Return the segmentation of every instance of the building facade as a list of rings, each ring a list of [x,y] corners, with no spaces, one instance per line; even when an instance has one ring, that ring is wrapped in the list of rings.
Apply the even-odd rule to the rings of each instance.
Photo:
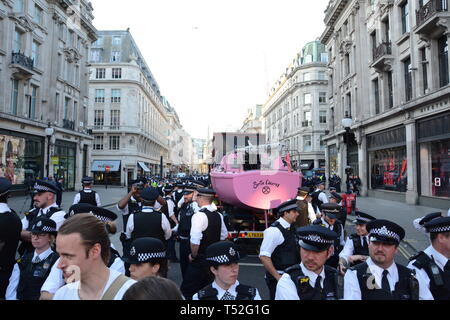
[[[289,150],[295,167],[309,174],[313,168],[325,168],[325,148],[321,139],[325,134],[329,120],[327,98],[328,83],[327,78],[327,53],[324,45],[316,41],[307,44],[296,57],[273,87],[268,100],[263,107],[264,126],[268,144],[281,143]]]
[[[326,28],[320,39],[326,45],[329,56],[329,99],[331,120],[328,127],[329,133],[324,139],[327,147],[327,170],[329,174],[335,172],[345,178],[345,167],[351,167],[355,175],[359,175],[362,181],[362,194],[388,199],[445,208],[450,207],[450,88],[449,83],[448,28],[450,15],[447,0],[422,1],[418,0],[397,1],[377,0],[372,1],[334,0],[327,5],[325,21]],[[351,118],[353,123],[348,134],[341,123],[343,118]]]
[[[25,189],[34,179],[49,176],[64,178],[63,186],[67,191],[80,187],[82,176],[89,174],[90,151],[93,138],[88,134],[86,117],[89,100],[88,83],[88,55],[91,43],[96,40],[96,30],[92,23],[93,18],[93,7],[88,1],[81,1],[9,0],[0,2],[0,172],[0,176],[5,176],[13,182],[15,189]]]
[[[257,105],[253,107],[248,109],[247,115],[239,132],[246,133],[258,133],[262,134],[263,132],[263,119],[262,110],[263,106],[261,105]]]
[[[90,60],[91,64],[90,87],[89,128],[93,130],[94,141],[91,168],[97,184],[107,184],[125,185],[138,176],[160,175],[162,160],[163,174],[167,171],[166,167],[169,157],[169,121],[166,108],[167,104],[154,77],[144,59],[130,32],[126,31],[98,31],[99,39],[92,45]]]

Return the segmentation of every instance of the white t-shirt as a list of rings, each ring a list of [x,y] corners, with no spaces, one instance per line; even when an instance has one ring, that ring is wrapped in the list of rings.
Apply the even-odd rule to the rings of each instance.
[[[81,300],[78,293],[80,282],[74,282],[76,283],[71,283],[64,286],[57,291],[53,299],[54,300]],[[114,300],[121,300],[126,291],[137,281],[130,279],[123,285],[114,298]],[[108,289],[116,279],[118,277],[122,274],[110,268],[109,278],[102,295],[104,295]]]

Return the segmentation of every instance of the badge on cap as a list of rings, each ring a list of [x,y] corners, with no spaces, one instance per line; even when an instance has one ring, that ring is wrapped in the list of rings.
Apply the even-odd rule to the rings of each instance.
[[[229,253],[231,256],[235,256],[236,255],[236,251],[231,247],[230,248]]]
[[[133,246],[130,251],[130,255],[133,256],[137,255],[136,254],[136,251],[134,246]]]
[[[39,221],[36,225],[37,227],[41,227],[42,225],[42,221]]]

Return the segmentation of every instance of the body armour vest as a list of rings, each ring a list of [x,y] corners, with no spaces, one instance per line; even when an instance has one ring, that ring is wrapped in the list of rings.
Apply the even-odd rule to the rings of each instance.
[[[316,191],[311,194],[312,200],[311,202],[313,207],[315,211],[316,213],[317,211],[323,203],[319,198],[320,193],[322,193],[322,191],[318,190],[320,191]]]
[[[295,235],[293,228],[290,230],[285,229],[278,220],[270,226],[279,229],[283,236],[284,241],[281,245],[277,246],[271,256],[272,262],[276,270],[284,270],[296,264],[300,264],[300,257],[298,244]]]
[[[179,215],[180,219],[179,220],[179,225],[178,229],[179,235],[186,238],[190,237],[191,221],[192,217],[195,213],[192,204],[192,202],[188,203],[183,203],[182,207],[180,208]]]
[[[366,261],[354,267],[350,268],[350,270],[356,270],[361,293],[362,300],[418,300],[419,296],[419,283],[413,274],[413,270],[407,268],[398,264],[397,265],[399,276],[399,280],[395,286],[395,291],[391,292],[387,292],[381,289],[369,288],[368,285],[372,280],[368,278],[373,277]],[[372,278],[373,284],[376,279]]]
[[[289,268],[284,272],[289,274],[292,280],[296,286],[298,295],[301,300],[338,300],[338,296],[337,281],[338,274],[337,270],[324,264],[325,272],[325,278],[323,284],[323,288],[320,290],[316,289],[310,285],[309,277],[305,276],[299,264],[296,265]]]
[[[36,264],[32,262],[33,257],[35,253],[28,253],[24,256],[18,264],[20,271],[20,278],[17,290],[17,300],[39,300],[41,292],[41,288],[50,273],[52,267],[58,259],[60,257],[53,251],[46,259]]]
[[[166,241],[164,234],[164,230],[162,228],[162,213],[157,211],[150,212],[141,212],[137,214],[134,214],[134,229],[131,235],[131,239],[134,240],[139,238],[150,237],[159,239],[165,243]]]
[[[367,242],[366,241],[366,245],[363,246],[361,242],[361,238],[360,236],[356,234],[352,234],[351,236],[350,234],[350,238],[353,243],[354,250],[353,251],[353,255],[358,255],[369,256],[369,251]],[[364,261],[356,261],[350,266],[354,266]]]
[[[97,206],[96,195],[96,191],[86,192],[83,190],[79,192],[80,196],[80,200],[79,203],[83,203],[88,204],[95,206]]]
[[[119,252],[111,247],[110,248],[110,258],[107,267],[110,268],[114,263],[117,258],[121,258]]]
[[[426,253],[421,252],[410,260],[416,260],[413,264],[416,268],[424,270],[427,274],[430,280],[430,290],[435,300],[450,300],[450,272],[445,272],[438,267],[433,259],[429,257]]]
[[[255,299],[257,292],[256,288],[240,284],[239,284],[236,288],[237,295],[235,300],[238,300],[251,301]],[[198,292],[198,296],[199,300],[207,301],[210,300],[218,300],[217,295],[219,294],[218,293],[217,289],[213,288],[211,283],[210,285],[209,285]]]
[[[132,214],[136,214],[140,213],[142,209],[142,205],[141,203],[131,199],[128,202],[128,210],[129,214],[127,215],[123,215],[123,220],[124,226],[126,226],[130,215]]]
[[[221,231],[221,225],[222,221],[220,215],[217,211],[210,211],[205,208],[199,211],[205,213],[208,220],[208,227],[203,231],[203,235],[198,252],[199,255],[204,255],[207,247],[212,244],[220,241]]]
[[[173,197],[167,196],[163,199],[165,199],[167,203],[161,207],[160,211],[165,215],[168,220],[170,224],[170,227],[173,228],[177,225],[175,223],[169,216],[169,210],[168,203],[170,202],[174,203],[174,202],[172,198]],[[174,213],[175,215],[175,212]]]

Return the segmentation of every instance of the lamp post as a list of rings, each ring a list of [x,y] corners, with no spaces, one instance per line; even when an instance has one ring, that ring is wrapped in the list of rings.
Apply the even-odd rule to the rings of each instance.
[[[54,128],[52,128],[50,123],[48,123],[48,127],[45,129],[45,133],[47,137],[47,166],[46,164],[47,177],[51,176],[50,175],[50,149],[51,139],[54,133]]]
[[[345,173],[347,176],[346,184],[347,188],[347,192],[349,189],[349,185],[350,187],[349,181],[350,183],[349,178],[352,173],[352,169],[348,164],[348,150],[349,146],[351,143],[353,135],[351,132],[351,128],[353,124],[353,120],[351,116],[350,117],[347,111],[346,114],[343,120],[342,119],[342,124],[345,129],[344,138],[344,144],[346,144],[347,150]]]

